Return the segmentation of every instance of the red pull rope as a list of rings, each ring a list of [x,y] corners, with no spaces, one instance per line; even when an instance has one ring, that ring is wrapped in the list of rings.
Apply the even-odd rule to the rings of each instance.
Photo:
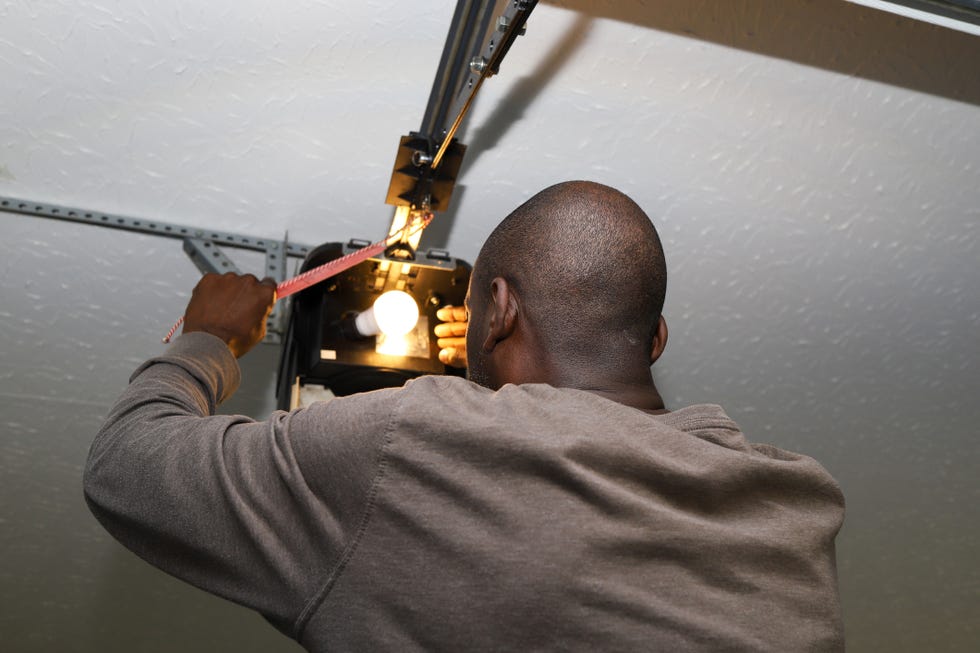
[[[431,221],[434,217],[432,213],[428,213],[419,221],[411,221],[396,233],[384,239],[331,261],[286,280],[277,285],[274,302],[312,286],[338,274],[368,259],[381,253],[392,243],[403,237],[410,237],[423,230]],[[184,316],[181,316],[172,327],[162,341],[165,344],[170,342],[176,332],[184,322]]]

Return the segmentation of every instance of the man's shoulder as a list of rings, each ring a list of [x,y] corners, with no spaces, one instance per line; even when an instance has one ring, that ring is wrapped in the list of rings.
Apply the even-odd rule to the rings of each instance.
[[[507,384],[495,391],[462,378],[445,376],[426,376],[410,381],[399,393],[397,421],[408,426],[412,430],[424,430],[431,434],[453,432],[455,437],[485,438],[489,433],[499,442],[511,440],[516,444],[528,440],[543,446],[559,445],[581,439],[598,439],[610,444],[618,439],[635,439],[638,433],[652,431],[670,431],[675,429],[657,420],[655,416],[586,391],[543,384]]]
[[[363,420],[370,416],[378,420],[389,420],[393,418],[397,421],[416,414],[432,419],[442,415],[460,414],[479,409],[493,392],[461,377],[426,375],[409,380],[404,386],[378,389],[335,398],[322,402],[314,402],[307,409],[316,413],[325,411],[333,417],[344,416]]]
[[[449,375],[424,375],[410,380],[401,388],[401,392],[415,392],[420,393],[448,391],[458,393],[490,394],[494,392],[461,376]]]
[[[481,413],[495,413],[515,417],[526,409],[537,415],[557,413],[582,419],[611,420],[610,427],[628,424],[635,426],[641,425],[696,434],[719,431],[742,435],[738,426],[719,405],[709,404],[692,405],[669,413],[658,415],[625,405],[584,390],[560,387],[542,383],[520,384],[508,384],[497,390],[486,388],[461,377],[429,375],[413,379],[396,391],[400,402],[416,407],[421,402],[431,401],[427,412],[451,411],[456,413],[471,410]]]

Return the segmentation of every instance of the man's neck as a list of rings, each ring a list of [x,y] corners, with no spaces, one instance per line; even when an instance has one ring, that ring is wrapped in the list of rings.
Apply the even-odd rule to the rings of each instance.
[[[584,374],[580,371],[568,374],[563,374],[553,370],[546,382],[557,387],[564,387],[582,390],[643,411],[658,414],[667,412],[664,402],[653,381],[649,368],[637,369],[631,374],[620,369],[614,378],[603,377],[595,372]]]
[[[593,355],[585,359],[556,361],[554,357],[545,355],[542,347],[530,347],[530,353],[522,351],[508,359],[511,364],[503,366],[507,373],[502,375],[502,383],[543,383],[562,388],[579,389],[646,412],[657,413],[667,412],[663,401],[654,383],[650,367],[639,355],[622,357],[617,361],[598,359]]]
[[[662,399],[655,386],[651,385],[645,387],[629,386],[614,389],[585,387],[579,388],[591,393],[640,410],[654,414],[664,414],[668,412]]]

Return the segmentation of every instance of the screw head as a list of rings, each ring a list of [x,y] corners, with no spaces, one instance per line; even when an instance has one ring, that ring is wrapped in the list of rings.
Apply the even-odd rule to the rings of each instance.
[[[481,56],[476,56],[471,60],[470,64],[470,68],[472,72],[477,73],[482,73],[487,65],[487,61]]]

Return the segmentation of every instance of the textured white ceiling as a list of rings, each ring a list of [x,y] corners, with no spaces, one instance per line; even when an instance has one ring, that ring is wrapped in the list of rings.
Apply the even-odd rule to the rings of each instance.
[[[432,226],[426,240],[470,261],[496,222],[529,195],[558,180],[586,177],[622,188],[647,210],[664,235],[671,278],[667,307],[672,342],[655,372],[670,406],[706,401],[722,403],[751,436],[816,455],[843,482],[850,513],[841,542],[842,589],[852,650],[968,650],[975,622],[977,462],[980,259],[980,39],[835,0],[665,0],[645,2],[570,0],[540,5],[497,76],[486,84],[461,139],[470,146],[451,209]],[[399,136],[419,127],[453,2],[63,1],[0,3],[0,194],[243,233],[311,243],[383,236],[392,212],[383,202]],[[7,558],[0,568],[0,631],[13,633],[21,651],[62,649],[105,650],[120,632],[166,632],[172,639],[140,650],[270,650],[253,632],[216,643],[200,637],[224,609],[171,585],[157,598],[161,581],[109,545],[82,506],[77,473],[97,423],[138,361],[160,349],[159,338],[181,312],[197,275],[175,242],[1,213],[0,402],[3,426],[0,536]],[[249,385],[231,409],[257,414],[267,409],[274,350],[246,358]],[[189,606],[166,624],[120,600],[117,590],[168,610]],[[256,257],[239,257],[243,269],[261,270]],[[103,617],[128,609],[125,627]]]

